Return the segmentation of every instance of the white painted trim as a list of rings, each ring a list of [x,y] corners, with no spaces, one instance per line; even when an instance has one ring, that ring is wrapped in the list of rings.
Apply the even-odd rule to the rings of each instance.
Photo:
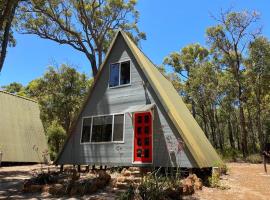
[[[112,144],[116,143],[117,144],[121,144],[125,143],[125,114],[127,113],[115,113],[111,114],[106,114],[90,116],[86,116],[82,117],[81,130],[80,143],[81,145],[88,144]],[[101,117],[103,116],[112,116],[112,134],[111,141],[101,142],[91,142],[92,138],[92,132],[93,122],[93,118],[97,117]],[[123,121],[123,140],[121,141],[113,141],[114,124],[114,119],[115,115],[122,115],[124,116]],[[81,142],[83,126],[83,120],[89,118],[91,118],[91,122],[90,137],[90,141],[88,142]]]
[[[131,73],[131,59],[129,58],[125,58],[127,59],[122,59],[121,61],[121,58],[118,62],[110,63],[109,66],[109,75],[108,88],[110,89],[114,89],[124,87],[131,86],[131,80],[132,82]],[[121,69],[122,63],[127,62],[129,61],[130,67],[129,65],[130,69],[130,83],[126,84],[122,84],[122,86],[120,83],[121,79],[120,75],[121,77]],[[111,87],[110,86],[110,71],[111,67],[110,66],[114,64],[119,64],[119,85]]]

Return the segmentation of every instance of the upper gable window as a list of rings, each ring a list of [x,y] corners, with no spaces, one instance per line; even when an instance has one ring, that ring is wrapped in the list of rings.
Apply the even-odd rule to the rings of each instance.
[[[125,62],[110,64],[110,74],[109,87],[116,87],[124,85],[126,85],[130,84],[130,61],[125,61]]]

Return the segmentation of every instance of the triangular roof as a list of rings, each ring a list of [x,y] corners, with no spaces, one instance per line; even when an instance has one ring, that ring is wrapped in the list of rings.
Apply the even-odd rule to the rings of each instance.
[[[150,60],[144,54],[127,35],[127,34],[122,31],[118,31],[118,32],[113,40],[102,64],[99,69],[98,73],[92,86],[89,92],[89,94],[80,112],[81,113],[86,105],[86,104],[91,96],[93,90],[98,79],[115,43],[117,37],[122,36],[125,42],[130,49],[136,60],[139,66],[142,70],[150,84],[167,113],[169,117],[173,123],[197,164],[199,168],[213,166],[217,162],[222,162],[220,158],[200,127],[196,121],[191,114],[181,97],[177,92],[171,83],[164,77]],[[61,152],[58,157],[59,159]],[[75,121],[77,122],[78,118]]]
[[[37,102],[31,99],[9,93],[8,92],[0,91],[0,151],[3,153],[2,158],[2,162],[43,162],[42,156],[42,152],[48,149],[46,138],[41,120],[40,119],[40,113],[39,106]]]

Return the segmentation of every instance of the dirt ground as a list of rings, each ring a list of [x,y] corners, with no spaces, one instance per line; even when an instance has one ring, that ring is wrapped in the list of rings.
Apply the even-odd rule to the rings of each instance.
[[[198,191],[189,199],[204,200],[270,200],[270,172],[265,175],[262,164],[233,163],[229,163],[228,166],[229,170],[227,176],[222,176],[221,185],[227,189],[222,189],[203,187],[203,191]],[[23,194],[21,191],[23,181],[28,178],[39,170],[40,165],[30,165],[28,166],[2,167],[0,169],[0,199],[53,199],[45,194]],[[72,199],[114,199],[115,197],[110,193],[105,192],[101,192],[91,196],[86,196],[79,198],[69,198]],[[67,199],[67,197],[63,197],[61,198],[52,198],[55,199]],[[268,166],[269,170],[270,171],[270,166]]]
[[[194,196],[201,200],[261,200],[270,200],[270,165],[268,165],[268,175],[264,171],[263,164],[232,163],[227,164],[229,169],[228,175],[222,176],[221,185],[230,188],[225,190],[220,189],[203,187],[203,191],[198,191]]]

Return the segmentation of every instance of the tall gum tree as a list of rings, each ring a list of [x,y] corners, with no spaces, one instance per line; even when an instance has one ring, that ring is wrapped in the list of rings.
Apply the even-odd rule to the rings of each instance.
[[[259,16],[257,12],[250,12],[246,11],[240,12],[233,12],[229,11],[225,12],[221,11],[219,18],[214,18],[218,21],[218,25],[211,27],[207,29],[207,36],[208,42],[214,55],[222,64],[223,69],[229,71],[233,76],[237,84],[237,97],[239,113],[240,128],[241,134],[241,142],[243,157],[246,157],[248,152],[248,140],[247,142],[248,134],[246,124],[244,109],[245,97],[245,89],[243,85],[245,66],[243,65],[243,61],[246,54],[248,44],[260,33],[259,29],[254,28],[254,26],[258,20]]]
[[[66,44],[85,54],[91,65],[93,76],[97,75],[98,67],[102,62],[103,56],[107,49],[117,29],[120,29],[128,33],[136,43],[141,39],[145,39],[145,34],[139,30],[137,24],[139,17],[139,13],[135,8],[136,4],[136,0],[28,0],[30,1],[23,2],[17,15],[19,24],[18,29],[19,33],[37,35],[42,38],[51,40],[61,44]]]
[[[0,43],[1,47],[0,52],[0,73],[3,67],[7,52],[7,47],[10,46],[15,46],[15,41],[13,37],[12,30],[12,25],[15,14],[15,12],[18,6],[19,0],[0,0]]]

